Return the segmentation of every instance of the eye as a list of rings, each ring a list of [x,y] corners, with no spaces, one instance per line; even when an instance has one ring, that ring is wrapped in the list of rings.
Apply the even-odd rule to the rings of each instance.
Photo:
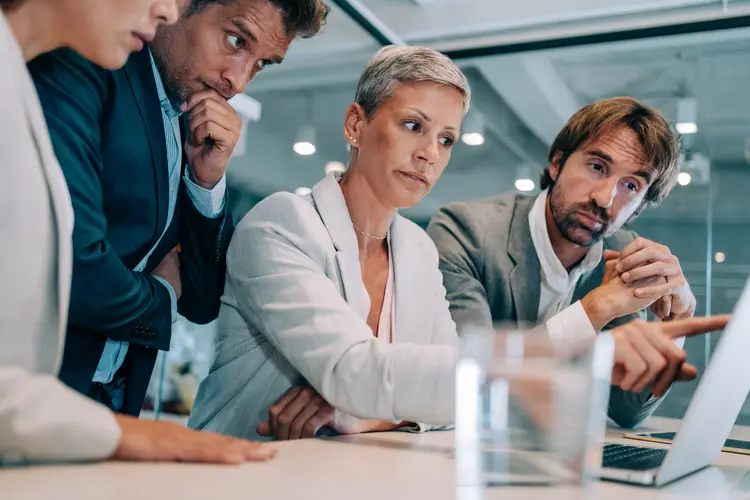
[[[227,41],[233,48],[238,50],[244,47],[244,40],[240,37],[231,33],[227,35]]]
[[[604,166],[598,163],[594,162],[592,162],[591,164],[590,162],[590,167],[595,171],[600,172],[604,170]]]
[[[452,137],[448,136],[440,138],[440,141],[443,146],[447,148],[451,148],[455,143],[455,141]]]
[[[629,190],[634,193],[636,193],[639,191],[639,187],[638,184],[635,183],[630,181],[626,181],[625,184],[628,190]]]
[[[413,132],[417,132],[421,130],[421,124],[418,122],[413,120],[409,120],[405,122],[404,121],[404,126],[409,130]]]

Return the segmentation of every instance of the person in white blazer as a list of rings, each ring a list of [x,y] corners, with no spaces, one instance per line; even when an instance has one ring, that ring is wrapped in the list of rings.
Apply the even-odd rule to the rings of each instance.
[[[249,442],[208,433],[199,433],[171,423],[146,421],[114,415],[111,411],[63,385],[55,376],[60,363],[66,327],[71,273],[71,236],[74,222],[72,208],[64,177],[55,157],[40,104],[25,63],[39,54],[62,46],[69,46],[102,67],[114,69],[124,65],[130,52],[153,36],[158,24],[174,22],[178,15],[178,0],[0,0],[0,170],[3,180],[0,202],[0,393],[0,465],[8,464],[106,459],[235,462],[268,458],[274,451]]]
[[[260,432],[281,439],[314,435],[324,425],[346,433],[393,429],[406,426],[425,429],[430,425],[449,424],[452,413],[452,370],[457,342],[456,328],[450,316],[437,259],[437,249],[422,228],[398,214],[397,209],[416,205],[432,188],[447,165],[471,98],[467,79],[451,60],[430,48],[390,46],[382,49],[370,60],[359,82],[356,98],[347,111],[343,129],[352,154],[344,176],[328,175],[305,196],[278,192],[255,206],[237,227],[227,255],[227,281],[218,320],[218,350],[209,376],[201,383],[189,426],[257,440]],[[265,429],[257,427],[269,418],[269,406],[300,409],[293,428],[273,418]]]

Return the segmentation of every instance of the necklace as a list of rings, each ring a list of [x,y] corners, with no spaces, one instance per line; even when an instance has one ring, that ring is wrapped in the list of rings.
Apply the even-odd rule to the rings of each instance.
[[[387,233],[383,236],[376,236],[370,235],[366,233],[360,229],[352,222],[352,224],[355,230],[359,233],[368,238],[375,240],[383,240],[387,238]]]

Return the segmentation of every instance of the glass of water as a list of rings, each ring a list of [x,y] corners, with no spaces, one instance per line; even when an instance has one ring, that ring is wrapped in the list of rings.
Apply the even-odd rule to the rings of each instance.
[[[455,445],[456,483],[459,491],[478,491],[486,488],[521,485],[528,486],[554,486],[567,485],[586,488],[594,470],[601,465],[601,447],[605,436],[607,403],[614,350],[613,339],[608,335],[601,335],[584,341],[554,342],[543,326],[528,330],[499,327],[489,330],[476,329],[461,332],[461,352],[456,371],[456,418]],[[464,498],[482,498],[471,495]]]

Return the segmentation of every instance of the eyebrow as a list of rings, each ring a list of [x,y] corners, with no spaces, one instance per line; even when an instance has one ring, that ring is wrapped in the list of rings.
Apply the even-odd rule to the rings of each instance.
[[[599,150],[593,150],[591,151],[587,151],[586,154],[590,156],[594,156],[599,158],[609,163],[613,163],[613,160],[611,156]]]
[[[234,26],[253,42],[257,43],[257,38],[247,26],[246,24],[238,20],[235,19],[231,21]]]
[[[236,19],[231,20],[232,25],[236,27],[240,32],[248,38],[254,43],[258,43],[258,39],[245,23]],[[270,64],[279,64],[283,61],[283,57],[276,56],[266,60]]]
[[[603,160],[608,163],[613,163],[613,160],[611,156],[599,150],[593,150],[587,152],[588,155],[597,157]],[[646,181],[646,183],[650,183],[653,176],[653,172],[646,170],[636,170],[632,175],[640,177]]]
[[[430,117],[425,114],[425,113],[418,109],[413,107],[408,107],[407,109],[411,110],[420,115],[425,121],[430,122],[432,121]],[[456,131],[456,128],[452,126],[449,125],[445,127],[445,129],[451,131]]]
[[[639,170],[633,173],[634,176],[638,176],[644,179],[648,185],[651,182],[653,173],[651,171],[645,170]]]

